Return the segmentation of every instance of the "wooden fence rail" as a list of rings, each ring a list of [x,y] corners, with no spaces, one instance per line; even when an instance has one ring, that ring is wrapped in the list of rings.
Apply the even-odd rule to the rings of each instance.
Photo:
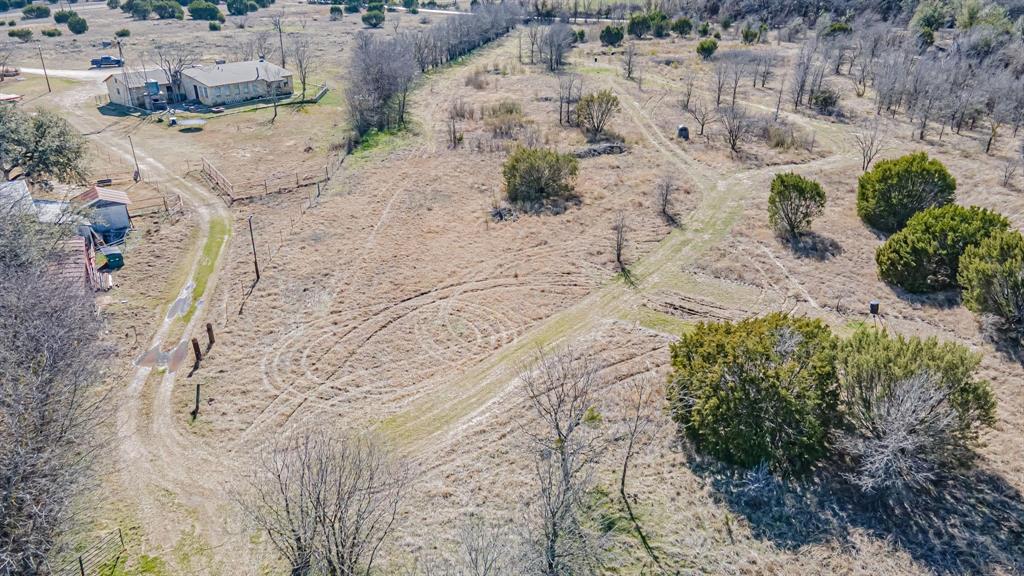
[[[263,178],[239,182],[232,182],[206,158],[201,158],[201,171],[223,195],[229,205],[237,201],[292,191],[302,188],[327,184],[336,174],[343,164],[351,149],[350,143],[341,149],[330,153],[324,166],[320,168],[268,176]]]

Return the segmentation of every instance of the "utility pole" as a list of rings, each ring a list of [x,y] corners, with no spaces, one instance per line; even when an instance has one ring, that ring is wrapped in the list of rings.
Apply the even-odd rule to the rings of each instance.
[[[133,157],[135,164],[135,170],[134,179],[137,183],[141,178],[141,170],[139,166],[133,143],[130,134],[128,137]]]
[[[260,272],[259,268],[254,237],[252,224],[252,220],[253,216],[251,214],[248,218],[249,229],[252,246],[253,253],[254,265],[257,283],[260,279]]]
[[[47,85],[48,93],[52,92],[44,60],[41,49],[41,46],[37,46],[38,52],[41,62],[45,80]]]

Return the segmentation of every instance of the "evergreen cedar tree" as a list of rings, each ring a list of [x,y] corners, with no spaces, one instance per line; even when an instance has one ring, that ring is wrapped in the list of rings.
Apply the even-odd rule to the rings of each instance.
[[[980,363],[981,356],[954,342],[941,342],[934,337],[924,339],[899,335],[891,336],[885,332],[872,328],[860,328],[849,338],[840,343],[837,356],[837,370],[842,386],[842,409],[852,428],[863,428],[871,410],[883,396],[890,394],[895,384],[916,374],[927,373],[934,378],[938,386],[949,394],[949,401],[959,417],[955,435],[964,442],[976,440],[981,426],[993,426],[995,422],[996,399],[987,381],[976,379],[974,375]]]
[[[794,173],[782,173],[775,176],[771,184],[771,190],[768,202],[769,220],[777,232],[795,239],[802,233],[809,229],[812,221],[823,213],[826,200],[826,195],[819,183]]]
[[[750,469],[763,464],[779,474],[796,475],[809,471],[817,462],[839,450],[851,459],[860,485],[866,490],[875,482],[869,477],[878,467],[863,467],[865,457],[874,458],[892,441],[922,440],[894,455],[910,466],[923,463],[937,472],[968,452],[983,428],[995,425],[996,401],[988,383],[975,377],[981,356],[956,343],[891,335],[867,326],[845,340],[836,339],[823,321],[775,313],[738,322],[702,323],[670,347],[672,370],[667,391],[671,415],[698,450],[727,463]],[[914,377],[923,383],[925,397],[904,397],[904,384]],[[948,411],[952,418],[935,423],[928,419],[931,408]],[[832,443],[834,437],[860,441]],[[1020,240],[1019,257],[1024,258],[1024,240]],[[927,430],[917,430],[916,425],[931,427]],[[899,425],[890,431],[887,424]]]
[[[703,60],[709,60],[717,50],[718,46],[718,42],[713,39],[703,39],[697,44],[696,50]]]
[[[636,13],[631,16],[627,24],[627,32],[638,39],[642,39],[651,29],[652,23],[649,17],[646,13]]]
[[[1012,331],[1019,339],[1024,333],[1024,237],[1016,230],[1004,230],[993,234],[978,244],[967,248],[959,261],[958,282],[963,288],[962,296],[965,306],[977,314],[993,315],[1001,320],[1004,328]]]
[[[751,468],[765,462],[775,473],[802,474],[826,454],[830,427],[838,418],[838,388],[835,365],[836,340],[822,321],[775,313],[737,322],[702,323],[671,346],[672,376],[668,391],[672,417],[700,450],[728,463]]]
[[[680,17],[673,21],[671,28],[673,32],[680,36],[686,36],[692,31],[693,25],[691,19],[684,17]]]
[[[85,33],[89,29],[87,21],[83,18],[77,15],[70,18],[67,23],[68,29],[76,35]]]
[[[979,244],[993,233],[1008,230],[1010,222],[998,213],[977,207],[963,207],[953,203],[945,206],[929,208],[914,215],[901,230],[890,237],[875,253],[880,278],[913,293],[932,292],[956,287],[960,260],[966,249]]]
[[[609,25],[602,29],[600,36],[600,40],[603,44],[611,46],[618,46],[623,39],[624,35],[622,27]]]
[[[947,205],[955,200],[956,180],[939,161],[930,159],[923,151],[896,159],[879,161],[874,168],[861,176],[858,183],[857,202],[857,213],[865,223],[883,233],[892,233],[902,229],[914,214],[929,207]]]

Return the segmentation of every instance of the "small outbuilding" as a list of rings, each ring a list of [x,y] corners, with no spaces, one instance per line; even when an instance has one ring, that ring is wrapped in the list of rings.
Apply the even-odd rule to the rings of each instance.
[[[88,211],[92,230],[102,238],[105,244],[116,244],[122,241],[133,227],[127,206],[131,203],[127,192],[97,186],[93,186],[72,199],[75,204]]]

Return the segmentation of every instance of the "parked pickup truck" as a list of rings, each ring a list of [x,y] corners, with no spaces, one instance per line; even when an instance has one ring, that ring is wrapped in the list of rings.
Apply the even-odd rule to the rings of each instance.
[[[105,55],[99,58],[95,58],[90,61],[92,67],[100,68],[110,66],[119,67],[123,66],[123,59]]]

